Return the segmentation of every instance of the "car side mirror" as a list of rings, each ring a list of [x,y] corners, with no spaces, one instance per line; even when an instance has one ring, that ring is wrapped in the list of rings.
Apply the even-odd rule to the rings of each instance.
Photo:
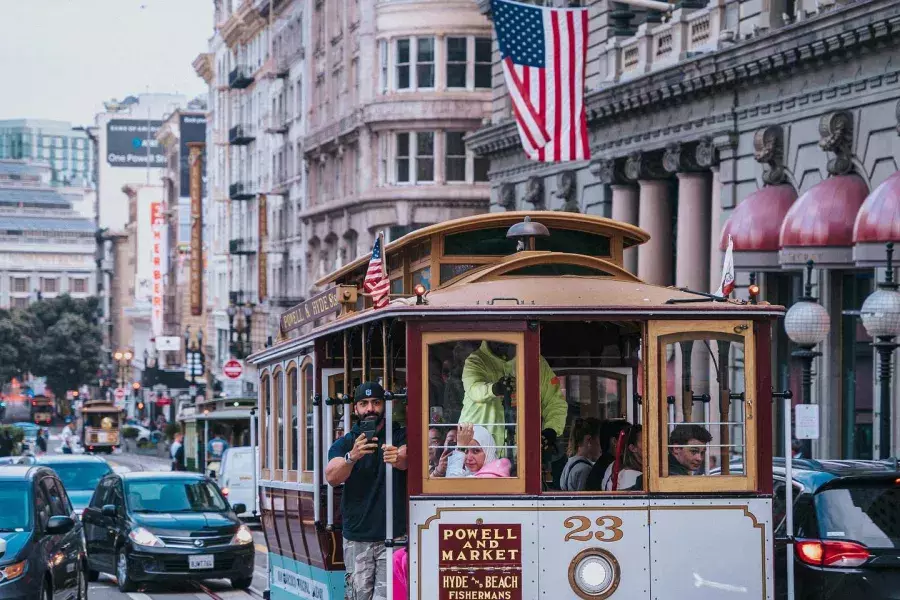
[[[71,531],[75,525],[75,520],[68,516],[53,516],[48,519],[45,529],[46,533],[55,535],[58,534],[65,534]]]
[[[105,517],[109,517],[114,518],[118,516],[118,514],[115,505],[108,504],[103,506],[101,510],[101,514]]]
[[[244,513],[247,512],[246,505],[242,503],[237,503],[232,506],[233,511],[237,514],[239,515]]]

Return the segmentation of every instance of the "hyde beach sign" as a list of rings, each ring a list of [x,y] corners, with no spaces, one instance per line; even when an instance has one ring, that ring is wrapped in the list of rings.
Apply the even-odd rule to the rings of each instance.
[[[477,523],[473,524],[444,524],[439,526],[439,600],[522,600],[522,581],[521,524],[488,524]]]

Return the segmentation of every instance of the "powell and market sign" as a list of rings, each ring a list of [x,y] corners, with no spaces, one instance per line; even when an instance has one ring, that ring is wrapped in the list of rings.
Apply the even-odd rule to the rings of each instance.
[[[331,287],[302,303],[290,309],[281,315],[280,322],[280,327],[282,335],[299,328],[310,322],[331,314],[340,313],[344,305],[350,305],[356,302],[357,291],[355,286],[340,285]]]

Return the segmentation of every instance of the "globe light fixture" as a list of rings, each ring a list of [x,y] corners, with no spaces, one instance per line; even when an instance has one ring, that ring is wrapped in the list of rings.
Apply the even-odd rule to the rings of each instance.
[[[879,354],[880,362],[878,379],[880,390],[880,434],[879,438],[880,458],[889,458],[891,453],[891,360],[893,351],[899,346],[894,340],[900,333],[900,294],[897,283],[893,279],[893,241],[886,244],[887,261],[884,281],[879,283],[878,289],[866,298],[860,312],[864,328],[873,339],[873,346]]]
[[[799,348],[790,354],[801,361],[802,369],[802,390],[801,403],[807,404],[811,402],[812,388],[812,360],[822,354],[814,350],[815,346],[826,339],[830,331],[830,317],[827,310],[812,295],[812,289],[811,278],[814,262],[809,260],[806,266],[806,280],[804,294],[787,312],[785,316],[785,330],[788,336]],[[804,440],[804,455],[810,456],[809,440]],[[790,452],[791,448],[786,448],[784,452]]]

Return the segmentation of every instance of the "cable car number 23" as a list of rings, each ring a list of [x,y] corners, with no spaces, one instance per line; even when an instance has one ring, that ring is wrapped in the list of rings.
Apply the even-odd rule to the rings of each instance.
[[[571,529],[564,537],[564,541],[589,541],[593,539],[604,542],[615,542],[621,540],[624,534],[621,528],[623,521],[618,516],[606,515],[595,518],[596,530],[592,531],[592,523],[590,518],[583,516],[574,516],[566,518],[564,522],[565,529]]]

